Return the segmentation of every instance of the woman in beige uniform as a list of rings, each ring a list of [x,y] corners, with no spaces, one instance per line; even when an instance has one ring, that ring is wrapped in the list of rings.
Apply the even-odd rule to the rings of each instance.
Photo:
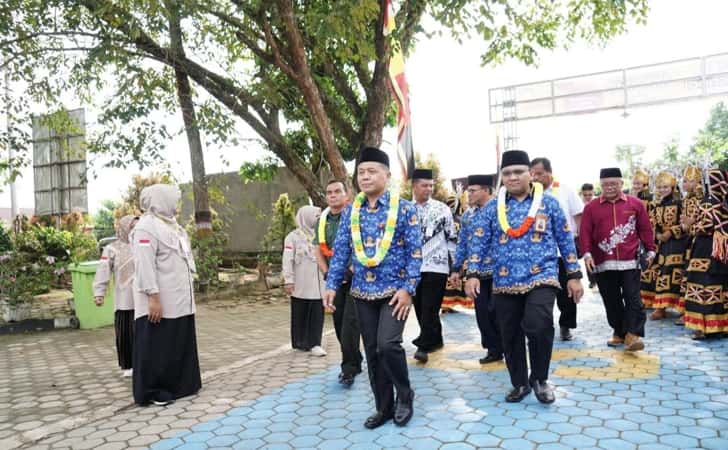
[[[114,277],[114,306],[115,310],[114,321],[118,363],[123,372],[124,377],[132,377],[132,360],[134,313],[134,304],[132,286],[134,267],[129,240],[129,235],[139,217],[128,215],[121,218],[118,223],[116,232],[118,240],[106,246],[103,251],[95,276],[93,286],[95,304],[99,307],[103,305],[107,289],[112,276]]]
[[[321,212],[320,208],[312,206],[303,206],[298,211],[296,217],[297,228],[286,236],[284,243],[284,249],[282,259],[282,269],[284,280],[284,287],[287,294],[291,296],[291,339],[293,348],[304,351],[310,351],[313,356],[325,356],[327,352],[321,347],[324,318],[322,299],[324,288],[324,277],[317,264],[313,242],[314,228]]]
[[[145,214],[141,217],[132,234],[132,245],[135,267],[134,293],[135,327],[133,390],[135,403],[142,405],[150,404],[166,405],[178,398],[194,394],[201,388],[201,381],[195,333],[195,306],[193,290],[193,275],[195,268],[188,237],[175,218],[180,192],[176,186],[157,184],[144,189],[141,194],[140,205]]]

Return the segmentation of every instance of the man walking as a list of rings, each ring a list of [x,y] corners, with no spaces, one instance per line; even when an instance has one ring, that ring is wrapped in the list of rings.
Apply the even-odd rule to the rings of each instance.
[[[433,191],[433,171],[429,169],[414,169],[412,180],[412,192],[422,232],[422,256],[421,277],[413,302],[417,319],[420,326],[420,335],[412,342],[417,348],[413,358],[425,364],[428,360],[428,354],[443,347],[442,327],[439,314],[450,270],[449,263],[454,258],[457,237],[452,212],[445,204],[431,198]]]
[[[578,240],[579,224],[583,210],[583,204],[577,194],[571,189],[554,180],[551,163],[548,158],[541,157],[531,160],[530,169],[532,178],[543,185],[544,193],[554,196],[558,201],[567,219],[570,229]],[[560,312],[559,322],[561,340],[568,341],[574,339],[571,330],[577,328],[577,310],[576,303],[569,297],[566,284],[568,280],[565,261],[564,263],[563,256],[559,260],[559,283],[561,288],[557,293],[557,306]]]
[[[552,196],[544,195],[542,185],[536,182],[532,183],[529,168],[530,161],[527,152],[512,149],[502,155],[501,175],[504,185],[499,191],[497,202],[490,202],[485,207],[484,226],[473,233],[471,255],[468,270],[468,291],[480,292],[480,281],[477,276],[489,255],[493,260],[493,297],[507,365],[513,389],[506,395],[506,402],[519,402],[533,390],[541,403],[552,403],[555,399],[552,386],[547,382],[554,338],[553,309],[556,294],[560,287],[558,276],[558,262],[560,253],[566,263],[568,295],[577,303],[582,296],[581,276],[573,236],[566,218],[557,200]],[[531,372],[529,377],[526,347],[527,337]]]
[[[641,242],[647,251],[648,263],[654,258],[656,250],[652,226],[642,200],[622,192],[623,180],[620,168],[605,168],[600,171],[601,196],[590,203],[585,207],[581,224],[580,241],[587,270],[596,274],[596,280],[606,311],[608,321],[613,330],[613,335],[606,344],[613,347],[624,344],[627,351],[635,351],[644,349],[643,337],[646,317],[640,294],[640,269],[637,254]]]
[[[503,348],[496,317],[495,307],[492,297],[492,266],[489,254],[482,265],[482,272],[476,273],[480,280],[480,293],[465,292],[475,300],[476,319],[481,336],[481,346],[488,351],[486,356],[478,360],[482,364],[486,364],[501,361],[503,357]],[[468,218],[464,217],[457,248],[455,262],[451,276],[455,280],[459,279],[460,272],[473,254],[470,249],[470,243],[474,232],[480,233],[484,223],[484,207],[491,200],[493,186],[495,179],[495,175],[469,175],[468,180],[468,194],[469,200],[473,201],[473,207],[467,211]],[[476,255],[476,259],[481,257]]]
[[[367,147],[360,152],[356,168],[357,181],[361,191],[352,204],[344,209],[334,245],[336,249],[330,263],[323,301],[326,308],[333,311],[336,292],[343,281],[348,265],[352,259],[353,273],[350,293],[354,300],[364,345],[371,387],[375,398],[376,412],[365,421],[365,427],[371,429],[379,427],[391,419],[399,426],[405,425],[412,417],[414,392],[410,385],[405,352],[401,344],[405,322],[411,307],[411,299],[419,282],[422,261],[420,224],[414,204],[399,198],[398,191],[387,192],[387,185],[391,177],[388,154],[378,149]]]
[[[341,370],[338,381],[345,387],[349,387],[353,384],[355,376],[361,373],[361,364],[363,359],[360,349],[360,334],[356,314],[355,306],[349,294],[351,283],[351,272],[347,269],[341,285],[337,290],[334,302],[335,310],[333,314],[334,327],[342,355]],[[341,218],[341,214],[347,203],[349,194],[348,189],[345,182],[333,179],[328,182],[325,188],[327,207],[322,213],[315,231],[313,243],[316,247],[316,258],[320,270],[326,277],[329,267],[329,260],[334,254],[334,243]]]

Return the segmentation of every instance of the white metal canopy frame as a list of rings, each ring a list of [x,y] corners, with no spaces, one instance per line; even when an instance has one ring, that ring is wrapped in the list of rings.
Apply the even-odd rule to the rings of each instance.
[[[489,115],[491,124],[505,124],[505,149],[512,148],[517,140],[515,126],[517,121],[569,115],[593,113],[603,111],[648,106],[699,99],[728,94],[728,53],[717,54],[633,67],[489,89]]]

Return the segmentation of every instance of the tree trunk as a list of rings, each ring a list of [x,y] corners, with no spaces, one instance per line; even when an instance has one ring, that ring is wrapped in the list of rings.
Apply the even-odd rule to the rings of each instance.
[[[197,125],[195,111],[189,79],[184,72],[177,70],[175,72],[178,97],[185,127],[190,154],[193,185],[194,213],[197,232],[198,236],[209,235],[212,231],[212,217],[210,209],[208,187],[205,169],[203,152],[199,129]]]
[[[371,83],[367,91],[367,108],[363,131],[364,140],[364,145],[368,146],[381,147],[383,131],[385,124],[387,106],[390,99],[388,81],[389,61],[386,49],[386,38],[383,32],[384,24],[385,2],[382,2],[382,6],[379,18],[376,25],[375,42],[375,49],[377,56]]]
[[[347,173],[343,159],[334,138],[334,133],[328,116],[325,110],[318,87],[313,78],[308,62],[304,43],[296,24],[292,5],[290,0],[278,0],[278,9],[283,21],[288,39],[290,56],[296,73],[296,82],[301,90],[306,104],[309,108],[310,117],[322,146],[325,157],[330,166],[333,176],[339,179],[346,179]]]
[[[198,237],[212,234],[212,217],[210,209],[208,187],[205,170],[203,150],[198,126],[189,78],[185,72],[175,66],[176,90],[184,124],[190,153],[192,177],[195,225]],[[174,0],[167,0],[166,4],[168,11],[170,30],[170,43],[173,54],[181,60],[185,57],[184,52],[178,5]]]

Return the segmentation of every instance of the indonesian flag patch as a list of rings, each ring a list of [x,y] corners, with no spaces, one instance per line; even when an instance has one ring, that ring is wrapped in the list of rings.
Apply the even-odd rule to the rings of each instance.
[[[143,247],[147,247],[151,246],[151,243],[149,239],[139,239],[138,242],[138,246]]]

